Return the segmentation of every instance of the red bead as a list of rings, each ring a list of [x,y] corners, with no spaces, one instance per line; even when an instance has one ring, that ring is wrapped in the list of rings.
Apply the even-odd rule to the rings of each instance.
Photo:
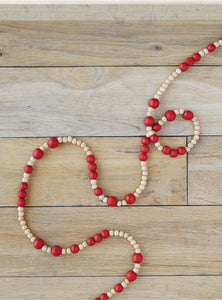
[[[73,244],[70,248],[72,253],[78,253],[79,251],[79,246],[77,244]]]
[[[38,238],[33,242],[33,246],[37,249],[41,249],[44,245],[44,241],[42,239]]]
[[[165,114],[166,119],[169,121],[174,121],[176,118],[176,113],[172,110],[168,110]]]
[[[157,132],[161,130],[161,125],[159,123],[155,123],[153,126],[153,130]]]
[[[52,255],[56,256],[60,256],[62,252],[62,248],[58,245],[54,245],[51,249],[51,251]]]
[[[207,47],[207,49],[209,52],[213,52],[216,48],[217,47],[213,44],[209,44]]]
[[[137,274],[131,270],[127,272],[126,275],[126,279],[127,279],[131,282],[135,281],[137,277]]]
[[[110,235],[108,230],[102,230],[101,235],[104,239],[108,238]]]
[[[21,198],[25,198],[26,196],[26,192],[22,190],[19,190],[17,194],[18,197]]]
[[[117,293],[121,293],[123,290],[123,286],[119,283],[117,284],[116,284],[114,288]]]
[[[107,296],[108,295],[104,293],[100,295],[100,300],[108,300],[110,298]]]
[[[97,197],[98,196],[102,195],[103,191],[102,188],[98,187],[95,189],[94,188],[94,193]]]
[[[153,144],[154,143],[158,142],[159,138],[156,134],[152,134],[154,135],[150,136],[150,140]]]
[[[141,139],[141,143],[145,145],[149,145],[150,143],[150,141],[148,137],[144,137]]]
[[[44,153],[40,148],[36,148],[33,152],[33,154],[32,154],[35,159],[37,159],[37,160],[42,158],[44,154]]]
[[[95,171],[89,173],[89,177],[91,180],[96,179],[97,179],[98,175],[97,172],[93,172]]]
[[[188,66],[192,66],[195,62],[193,58],[191,57],[187,57],[185,61]]]
[[[54,148],[58,147],[59,143],[57,138],[53,137],[48,140],[48,145],[50,148]]]
[[[148,153],[150,150],[151,149],[147,146],[145,145],[143,145],[140,147],[140,151],[143,153]]]
[[[188,67],[189,66],[185,63],[181,63],[179,66],[180,70],[183,72],[187,71]]]
[[[132,194],[127,194],[125,197],[125,202],[126,200],[127,204],[132,204],[136,201],[136,197]]]
[[[146,161],[148,158],[147,154],[143,153],[142,152],[139,156],[140,161]]]
[[[153,126],[153,125],[155,121],[153,117],[149,116],[147,116],[144,120],[144,124],[147,126]]]
[[[186,148],[184,147],[179,147],[177,150],[179,155],[184,155],[186,152]]]
[[[95,241],[93,237],[89,237],[91,238],[88,238],[86,242],[88,245],[89,246],[93,246],[95,243]]]
[[[100,300],[100,298],[94,298],[94,300]]]
[[[21,182],[19,188],[20,186],[20,190],[27,190],[28,188],[28,183],[24,182]]]
[[[156,108],[159,106],[159,100],[155,98],[151,98],[148,103],[149,106],[155,109]]]
[[[170,153],[171,149],[170,147],[166,146],[164,146],[162,150],[162,153],[166,155],[168,155]]]
[[[24,207],[26,204],[26,200],[23,198],[19,198],[17,201],[17,205],[21,207]]]
[[[140,253],[134,253],[132,257],[133,262],[139,264],[143,261],[143,255]]]
[[[30,165],[26,165],[24,168],[24,172],[28,174],[32,173],[33,169],[34,168]]]
[[[90,163],[94,163],[95,161],[95,156],[93,155],[88,155],[86,158],[87,162]]]
[[[201,59],[201,55],[199,53],[195,53],[192,55],[192,59],[193,58],[195,62],[197,62]]]
[[[89,163],[88,168],[90,171],[96,171],[97,169],[97,165],[94,163]]]
[[[178,156],[178,151],[176,149],[172,149],[170,153],[170,155],[173,159],[174,158]]]
[[[94,239],[96,243],[100,243],[101,242],[103,238],[102,238],[101,234],[96,234],[94,237]]]
[[[182,115],[185,120],[191,120],[194,116],[192,112],[188,110],[187,110],[182,114],[184,115]]]
[[[113,196],[109,196],[107,202],[107,204],[111,207],[115,207],[117,205],[118,199],[117,198]]]

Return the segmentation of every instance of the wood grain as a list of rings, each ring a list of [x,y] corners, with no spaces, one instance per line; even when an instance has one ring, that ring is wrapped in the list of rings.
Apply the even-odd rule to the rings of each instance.
[[[67,247],[74,243],[79,243],[105,228],[123,230],[131,233],[140,244],[144,257],[143,267],[140,275],[221,275],[222,265],[222,248],[221,221],[222,207],[183,207],[126,207],[122,208],[96,207],[42,207],[26,208],[27,222],[33,233],[43,238],[48,245],[58,244],[63,247]],[[123,276],[132,266],[131,257],[133,250],[129,243],[119,238],[115,238],[103,241],[103,243],[87,249],[75,256],[63,256],[56,258],[35,249],[27,239],[21,229],[16,218],[17,208],[0,208],[1,227],[0,232],[0,275],[9,276]]]
[[[220,150],[222,145],[222,141],[221,137],[201,137],[201,143],[197,145],[189,155],[188,163],[189,189],[189,195],[188,200],[190,205],[222,205],[222,155]]]
[[[174,68],[170,67],[134,68],[100,68],[34,68],[21,69],[9,68],[1,69],[0,85],[1,93],[0,103],[1,107],[0,114],[0,137],[28,137],[70,135],[81,136],[143,136],[145,131],[143,120],[146,114],[148,99],[154,95],[160,85]],[[218,135],[222,134],[222,125],[221,118],[222,112],[220,95],[221,91],[222,67],[196,67],[181,76],[169,89],[166,94],[161,100],[161,104],[155,115],[158,119],[169,109],[183,108],[192,110],[197,116],[201,124],[201,135]],[[161,136],[190,135],[193,131],[191,123],[183,120],[178,120],[173,124],[166,124],[160,132]]]
[[[27,205],[33,206],[105,206],[93,193],[88,176],[89,171],[87,166],[85,153],[76,146],[66,144],[54,150],[49,149],[42,160],[36,163],[30,181],[30,190],[27,195]],[[83,138],[91,148],[96,157],[98,165],[98,174],[101,176],[97,183],[103,188],[105,195],[114,195],[123,200],[127,193],[135,191],[139,184],[141,179],[141,172],[140,163],[138,158],[140,143],[140,137],[122,138],[99,138]],[[182,156],[176,160],[170,159],[152,147],[150,154],[151,159],[148,162],[149,178],[148,185],[142,196],[137,201],[136,205],[182,205],[187,203],[186,184],[186,157]],[[0,139],[0,162],[3,172],[1,172],[0,187],[1,206],[15,206],[17,190],[23,174],[23,169],[33,150],[43,144],[47,139],[11,139]],[[171,138],[171,146],[185,145],[185,138]],[[169,141],[165,138],[161,138],[162,144]]]
[[[122,279],[118,277],[106,277],[101,279],[101,277],[58,277],[52,278],[48,277],[22,278],[0,278],[1,290],[0,299],[36,299],[36,295],[42,299],[66,299],[79,300],[92,299],[96,296],[99,296],[98,291],[108,291],[112,285],[117,283]],[[220,276],[166,276],[156,277],[152,276],[146,277],[138,277],[138,280],[125,290],[118,298],[122,300],[138,299],[142,300],[165,299],[185,299],[183,300],[192,299],[222,299],[222,292],[221,288],[222,280]]]

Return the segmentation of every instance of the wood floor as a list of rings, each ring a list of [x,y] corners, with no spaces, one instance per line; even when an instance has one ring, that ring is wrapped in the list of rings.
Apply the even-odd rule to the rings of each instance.
[[[146,114],[148,99],[153,96],[167,76],[188,56],[222,37],[222,6],[206,5],[44,5],[0,5],[0,169],[0,299],[69,299],[80,300],[93,299],[123,280],[125,274],[132,266],[131,260],[132,250],[124,240],[116,238],[87,249],[79,254],[63,256],[56,258],[34,249],[21,230],[17,220],[16,195],[23,173],[23,169],[33,150],[52,136],[75,136],[87,142],[95,155],[98,163],[99,183],[106,194],[123,198],[126,193],[133,192],[138,185],[141,173],[138,157],[141,139],[145,131],[143,120]],[[138,279],[119,295],[112,298],[124,300],[177,299],[222,299],[222,121],[221,83],[222,77],[222,47],[203,59],[174,82],[161,100],[161,104],[155,116],[160,119],[167,109],[183,108],[192,110],[201,122],[201,139],[188,155],[172,159],[163,155],[151,147],[148,163],[149,175],[148,185],[134,206],[118,208],[107,207],[93,195],[88,176],[88,169],[83,152],[76,147],[67,144],[48,152],[42,160],[37,163],[30,181],[26,209],[27,221],[34,234],[42,237],[49,245],[58,244],[65,248],[74,243],[78,243],[106,228],[120,229],[133,235],[141,246],[144,259]],[[192,124],[178,119],[175,123],[166,125],[160,133],[162,143],[177,147],[188,142],[192,133]]]

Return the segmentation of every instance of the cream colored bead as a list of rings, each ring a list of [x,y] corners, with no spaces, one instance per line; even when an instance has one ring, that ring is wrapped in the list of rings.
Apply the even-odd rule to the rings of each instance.
[[[34,235],[30,240],[32,243],[36,240],[36,237]]]
[[[162,151],[163,147],[164,146],[159,146],[158,149],[160,151]]]
[[[168,79],[165,80],[165,81],[167,85],[171,84],[171,81]]]
[[[84,248],[82,244],[79,244],[79,249],[81,250],[85,249]]]
[[[30,230],[28,229],[27,228],[24,232],[26,235],[30,233]]]
[[[28,165],[33,166],[33,161],[30,161],[30,159],[27,163]]]
[[[202,57],[206,54],[202,51],[199,51],[199,53],[201,56]]]
[[[142,191],[146,188],[145,187],[144,185],[140,185],[139,187]]]
[[[120,284],[124,287],[122,288],[126,288],[127,286],[128,285],[124,282],[123,282]]]
[[[123,207],[124,206],[128,205],[127,204],[127,203],[124,199],[122,202]]]
[[[161,120],[158,121],[159,125],[161,125],[161,126],[165,123]]]
[[[164,93],[166,90],[163,86],[162,88],[161,86],[160,91]]]
[[[128,286],[129,284],[130,283],[128,279],[125,279],[125,282]]]
[[[148,137],[149,137],[154,134],[155,134],[155,132],[151,130],[147,133]]]
[[[168,88],[168,84],[167,83],[163,83],[163,85],[162,85],[165,89]],[[170,81],[169,80],[169,82],[170,82]]]
[[[148,183],[145,181],[141,181],[141,185],[145,185],[144,186]]]
[[[155,98],[159,100],[160,98],[160,96],[158,95],[154,95],[154,99]]]
[[[84,147],[84,151],[86,152],[91,148],[88,147]]]
[[[193,123],[195,121],[197,121],[197,117],[193,117],[192,119]]]
[[[167,122],[167,120],[165,116],[163,116],[162,119],[163,122]]]
[[[116,293],[117,292],[113,289],[111,289],[111,292],[114,296]]]
[[[17,210],[20,211],[24,211],[24,208],[22,207],[17,207]]]
[[[92,188],[93,190],[97,188],[98,187],[95,183],[93,186],[92,184]]]
[[[51,247],[47,247],[47,253],[50,254],[51,252]]]
[[[100,195],[99,198],[101,200],[105,199],[104,198],[104,195]]]
[[[77,145],[80,146],[82,142],[80,141],[82,140],[77,140]]]
[[[45,150],[44,146],[40,146],[39,148],[43,151]]]
[[[184,112],[184,110],[183,109],[179,109],[179,113],[182,115]]]
[[[219,43],[218,42],[214,42],[215,47],[219,47]]]
[[[119,236],[119,231],[117,230],[114,231],[114,236]]]
[[[147,176],[142,176],[142,180],[145,181],[147,180]]]
[[[76,144],[77,141],[76,138],[73,138],[72,140],[72,144]]]
[[[199,125],[199,122],[198,121],[194,121],[193,124],[195,125]]]
[[[124,236],[123,236],[126,240],[129,236],[129,233],[124,233]]]
[[[218,41],[219,45],[222,45],[222,40],[220,40]]]
[[[139,264],[135,263],[135,268],[139,268],[138,269],[142,266]]]
[[[28,178],[24,178],[23,177],[22,182],[28,182]]]
[[[146,115],[148,116],[152,116],[152,112],[150,112],[148,111]]]
[[[139,194],[138,193],[134,193],[134,195],[137,199],[139,196]]]
[[[193,148],[193,144],[192,143],[188,143],[188,147],[191,148]]]
[[[84,242],[82,242],[83,247],[86,248],[88,245],[85,240]]]
[[[67,254],[71,254],[72,253],[70,248],[67,248],[66,250]]]
[[[47,250],[47,246],[45,245],[40,249],[44,252],[48,251]]]
[[[145,176],[148,175],[148,171],[144,171],[141,173]]]
[[[25,173],[23,175],[24,178],[29,178],[29,174]]]
[[[146,129],[147,133],[148,132],[152,130],[152,127],[151,126],[147,126]]]
[[[180,68],[177,68],[176,71],[177,74],[181,74],[182,72]]]
[[[132,270],[136,273],[140,272],[139,271],[139,269],[135,268]]]
[[[28,227],[25,225],[24,224],[21,228],[22,230],[26,230]]]
[[[83,149],[86,145],[86,143],[84,142],[83,143],[82,141],[81,146]]]
[[[190,150],[190,148],[188,147],[186,147],[186,151],[189,152]]]
[[[208,52],[208,49],[204,48],[203,51],[205,54],[208,54],[209,50]]]
[[[194,135],[194,139],[197,140],[199,140],[199,136],[198,135]]]
[[[174,80],[174,76],[173,75],[169,75],[169,77],[168,77],[170,81],[173,81]],[[175,77],[177,77],[176,75]]]
[[[139,195],[141,193],[141,189],[137,188],[136,191]]]
[[[137,243],[136,245],[134,245],[135,251],[135,253],[141,253],[141,248],[140,250],[139,245]],[[137,245],[139,246],[137,247],[136,248]]]
[[[59,143],[62,143],[63,142],[63,138],[62,137],[58,137],[57,139]]]
[[[48,146],[48,143],[44,143],[43,145],[45,149],[46,148],[47,150]]]
[[[133,239],[130,243],[131,245],[135,245],[136,243],[135,239],[134,241]]]
[[[23,221],[24,219],[23,215],[22,217],[18,217],[18,221]]]
[[[26,220],[25,222],[24,220],[20,222],[20,224],[21,226],[26,225]]]
[[[68,142],[72,142],[72,137],[70,136],[68,136],[67,140]]]
[[[118,207],[122,206],[122,201],[119,200],[117,203],[117,205]]]
[[[177,116],[179,114],[179,110],[177,109],[174,110],[174,111]]]
[[[199,135],[200,132],[195,130],[194,133],[194,135]]]
[[[156,142],[155,145],[157,148],[160,146],[160,142]]]
[[[109,231],[110,236],[113,236],[114,235],[114,231],[112,230]]]
[[[107,295],[110,299],[113,295],[109,290],[107,293]]]
[[[106,205],[108,198],[106,197],[104,197],[103,201],[102,199],[103,203],[105,203]]]
[[[91,151],[87,151],[87,155],[92,155],[92,152]]]
[[[62,255],[65,255],[66,253],[66,249],[64,248],[62,248]]]
[[[200,128],[200,126],[195,126],[194,128],[195,130],[199,130]]]
[[[124,232],[122,231],[120,231],[119,234],[120,237],[123,237],[124,236]]]
[[[132,238],[134,237],[130,236],[126,239],[130,242],[134,239]]]
[[[142,166],[147,164],[146,163],[145,161],[144,161],[142,161],[140,162]]]
[[[18,215],[20,217],[24,216],[24,212],[20,212],[19,210]]]
[[[68,142],[68,138],[67,137],[63,137],[63,143],[67,143]]]
[[[34,234],[30,233],[26,236],[30,239],[34,236],[32,235]]]
[[[30,161],[34,162],[36,160],[32,155],[30,158]]]
[[[152,107],[148,107],[148,111],[151,112],[153,112],[153,108]]]
[[[158,95],[160,96],[164,94],[159,90],[157,92],[157,96]]]

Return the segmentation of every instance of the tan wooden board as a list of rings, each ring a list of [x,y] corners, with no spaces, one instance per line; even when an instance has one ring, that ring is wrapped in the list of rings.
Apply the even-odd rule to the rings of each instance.
[[[221,219],[222,207],[188,207],[127,207],[123,208],[95,207],[88,208],[72,207],[44,207],[26,208],[27,223],[34,234],[44,239],[48,246],[58,244],[65,248],[75,243],[79,243],[103,229],[117,229],[129,232],[141,246],[144,257],[143,267],[140,275],[221,275],[222,263],[221,257],[222,253]],[[123,276],[133,265],[131,259],[133,248],[124,240],[120,238],[111,238],[98,245],[87,249],[76,255],[56,257],[36,250],[21,230],[16,217],[17,213],[17,208],[0,208],[1,225],[0,230],[0,243],[1,247],[0,258],[0,273],[4,276],[114,276]]]
[[[201,143],[195,147],[192,152],[190,152],[188,160],[189,195],[188,200],[190,205],[222,205],[222,156],[220,151],[222,144],[222,137],[201,137]]]
[[[48,149],[41,161],[37,161],[34,166],[34,170],[30,178],[30,190],[27,195],[27,204],[31,206],[100,206],[105,206],[93,193],[88,175],[89,172],[86,161],[86,156],[83,150],[78,147],[71,144],[63,145],[55,149]],[[140,145],[140,137],[110,138],[98,138],[81,138],[89,145],[96,157],[98,165],[98,172],[99,176],[98,183],[104,190],[105,195],[114,195],[123,200],[127,193],[135,192],[141,180],[141,169],[138,157]],[[182,156],[176,159],[170,159],[155,149],[152,145],[147,165],[149,174],[149,178],[147,187],[136,203],[138,205],[187,205],[186,178],[186,156]],[[18,138],[14,139],[6,139],[2,138],[0,141],[0,164],[3,171],[1,173],[0,188],[1,206],[15,206],[17,198],[16,194],[24,172],[23,169],[34,149],[38,147],[48,140],[47,138],[35,139],[22,139]],[[161,138],[161,143],[168,143],[173,146],[185,145],[185,137],[178,137],[176,138]]]
[[[101,292],[106,292],[116,283],[120,282],[121,278],[117,277],[66,277],[52,278],[48,277],[20,278],[12,278],[0,278],[1,290],[0,299],[66,299],[79,300],[94,299],[95,296],[99,296]],[[133,300],[138,299],[142,300],[165,299],[185,299],[183,300],[192,299],[222,299],[222,292],[221,288],[222,280],[220,276],[164,276],[158,277],[150,276],[148,277],[139,277],[136,282],[132,284],[118,296],[115,296],[116,299],[127,300],[131,299]]]
[[[173,67],[123,68],[112,67],[108,68],[94,67],[96,68],[30,68],[25,69],[11,68],[1,68],[0,85],[1,92],[0,103],[1,107],[0,114],[0,137],[22,137],[71,135],[84,136],[136,136],[145,134],[145,128],[143,121],[147,111],[148,99],[154,96],[161,84],[174,69]],[[169,88],[165,96],[160,99],[161,104],[155,115],[159,120],[168,109],[184,108],[192,110],[197,116],[201,124],[201,135],[217,135],[222,134],[221,110],[221,91],[222,67],[196,67],[181,75]],[[165,125],[160,132],[161,135],[190,135],[193,131],[191,122],[186,122],[181,117],[174,123]]]

